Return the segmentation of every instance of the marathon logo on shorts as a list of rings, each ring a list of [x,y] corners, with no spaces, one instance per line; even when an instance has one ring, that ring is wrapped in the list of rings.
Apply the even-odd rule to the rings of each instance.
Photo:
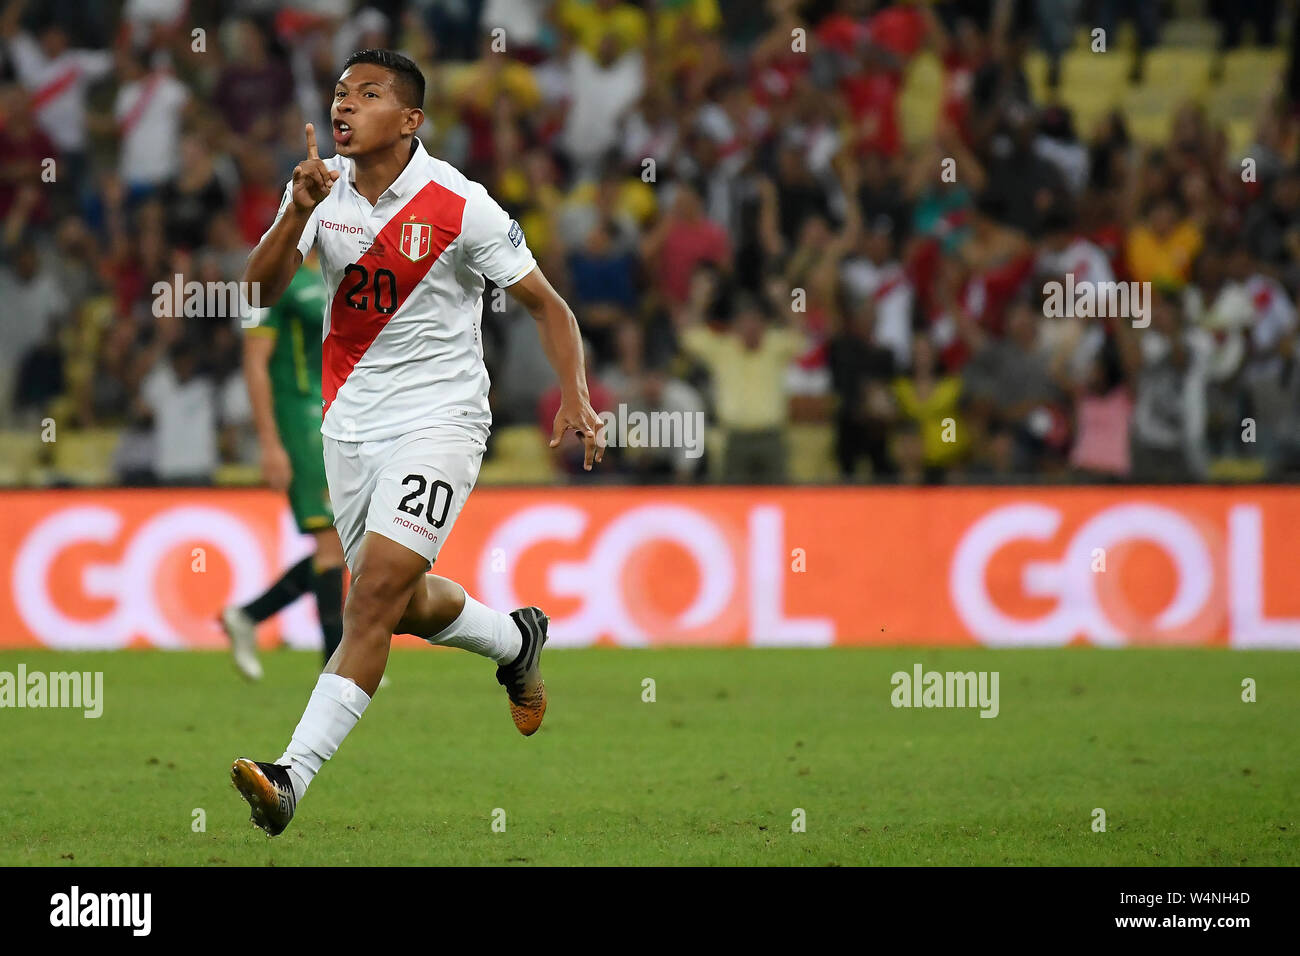
[[[394,516],[393,522],[398,525],[409,529],[421,535],[426,537],[432,542],[436,543],[438,539],[438,535],[430,529],[419,523],[408,520],[399,516]]]
[[[508,239],[516,248],[520,246],[523,240],[523,231],[520,225],[517,221],[512,219],[510,222],[510,229],[508,235]]]

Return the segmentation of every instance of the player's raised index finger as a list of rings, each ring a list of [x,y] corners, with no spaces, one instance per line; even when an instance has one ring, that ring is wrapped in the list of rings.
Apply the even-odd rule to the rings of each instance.
[[[319,159],[314,128],[313,124],[307,123],[305,127],[305,132],[308,154],[308,158],[314,160]]]

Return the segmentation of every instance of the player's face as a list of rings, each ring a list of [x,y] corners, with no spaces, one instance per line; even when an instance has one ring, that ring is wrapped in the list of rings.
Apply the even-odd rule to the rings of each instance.
[[[333,137],[337,155],[354,156],[391,146],[403,133],[408,117],[412,110],[403,106],[396,92],[394,75],[389,71],[373,64],[357,64],[347,69],[337,81],[331,111]]]

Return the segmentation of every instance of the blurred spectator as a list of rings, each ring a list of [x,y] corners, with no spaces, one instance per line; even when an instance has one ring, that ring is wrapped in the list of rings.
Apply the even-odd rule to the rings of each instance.
[[[713,383],[713,403],[725,443],[721,478],[727,482],[779,483],[786,479],[787,451],[783,429],[790,419],[784,381],[787,367],[806,347],[802,334],[792,329],[769,327],[760,301],[746,295],[740,296],[730,330],[716,330],[696,320],[681,331],[682,349],[705,365]]]
[[[1128,320],[1114,321],[1126,375],[1137,383],[1131,441],[1132,475],[1138,481],[1156,483],[1183,482],[1204,478],[1208,467],[1205,445],[1206,388],[1205,371],[1190,342],[1182,312],[1169,294],[1157,295],[1151,309],[1151,323],[1140,341]]]
[[[687,183],[678,183],[668,212],[657,227],[643,240],[641,251],[643,259],[650,263],[659,280],[660,290],[670,304],[682,304],[686,300],[692,275],[701,263],[711,263],[723,270],[729,265],[730,242],[726,233],[720,225],[705,218],[699,193]]]
[[[641,447],[628,444],[625,436],[620,436],[625,446],[619,448],[619,470],[640,482],[686,482],[700,475],[703,467],[705,404],[698,392],[687,383],[673,379],[661,369],[646,371],[619,397],[629,421],[636,421],[629,417],[640,412],[649,423],[661,420],[670,424],[659,428],[659,446]]]
[[[1277,351],[1278,363],[1262,370],[1250,379],[1248,395],[1250,409],[1257,428],[1257,437],[1264,459],[1270,463],[1268,478],[1293,481],[1300,479],[1300,366],[1297,362],[1297,338],[1293,333],[1280,342]]]
[[[470,60],[476,55],[479,37],[478,26],[485,0],[433,0],[419,6],[427,19],[428,29],[437,39],[440,56],[451,61]]]
[[[175,178],[181,167],[179,143],[183,113],[190,99],[187,88],[164,68],[147,66],[142,55],[121,48],[118,52],[119,88],[114,107],[114,115],[121,140],[119,174],[133,197],[149,192]]]
[[[530,62],[540,59],[544,56],[542,48],[546,26],[546,11],[551,4],[550,0],[485,0],[479,28],[488,32],[498,28],[507,31],[511,45],[517,47],[516,54]]]
[[[14,406],[18,414],[28,410],[38,417],[44,414],[50,402],[62,394],[65,388],[64,357],[54,324],[47,327],[45,338],[25,353],[19,366],[14,394]]]
[[[997,137],[986,160],[989,207],[997,210],[997,218],[1026,234],[1035,234],[1044,215],[1067,191],[1066,180],[1053,162],[1045,158],[1037,147],[1037,135],[1032,110],[1017,107],[1006,114],[1007,132]]]
[[[618,133],[626,115],[639,100],[644,89],[644,67],[641,53],[637,49],[624,46],[612,32],[604,35],[594,52],[580,46],[569,53],[568,66],[569,115],[561,136],[566,153],[577,169],[580,177],[593,177],[598,174],[599,164],[608,151],[616,145]]]
[[[892,385],[899,416],[905,425],[900,434],[900,446],[896,451],[900,464],[900,479],[910,483],[943,481],[947,471],[961,461],[970,447],[970,437],[961,415],[962,379],[943,374],[937,365],[933,347],[925,336],[917,336],[912,349],[912,364],[908,373],[897,378]]]
[[[584,247],[571,254],[569,264],[576,304],[589,308],[613,307],[632,310],[637,304],[635,281],[636,260],[631,249],[618,247],[618,231],[610,221],[604,220],[595,225],[589,233]]]
[[[0,265],[0,301],[4,304],[5,320],[0,322],[0,395],[4,396],[1,406],[7,419],[12,416],[18,372],[32,350],[49,341],[65,319],[72,305],[51,269],[42,265],[40,252],[31,241],[22,241],[12,253],[11,264]]]
[[[1025,300],[1019,300],[1010,308],[1005,338],[996,338],[971,330],[974,340],[971,359],[963,369],[963,384],[972,417],[979,424],[997,422],[1010,428],[1016,444],[1018,468],[1023,471],[1038,471],[1045,463],[1044,456],[1064,450],[1067,434],[1060,392],[1052,373],[1047,355],[1037,348],[1038,331],[1034,306]]]
[[[1201,228],[1183,215],[1178,201],[1167,194],[1152,199],[1145,220],[1133,227],[1127,240],[1127,268],[1133,280],[1181,286],[1186,280],[1203,241]]]
[[[0,86],[0,136],[0,222],[7,220],[18,201],[21,193],[25,192],[22,226],[45,224],[49,219],[48,188],[43,188],[42,174],[46,160],[56,157],[56,149],[53,142],[35,122],[27,99],[13,86]]]
[[[836,422],[836,455],[841,474],[846,479],[855,478],[858,461],[865,457],[870,462],[872,478],[880,479],[892,475],[896,470],[888,451],[888,428],[893,415],[893,401],[889,390],[895,377],[897,364],[894,352],[878,344],[878,307],[872,300],[864,300],[852,311],[847,329],[830,341],[829,362],[834,388],[839,400]]]
[[[73,191],[83,188],[86,176],[87,124],[87,94],[92,84],[109,74],[113,67],[113,56],[105,50],[73,49],[63,24],[56,20],[47,20],[36,37],[20,29],[20,19],[26,5],[25,0],[10,0],[0,15],[0,39],[4,39],[18,79],[30,95],[28,103],[36,122],[57,147],[62,168],[58,182],[70,184]]]
[[[1130,425],[1133,409],[1132,389],[1126,378],[1118,352],[1111,344],[1091,360],[1081,384],[1075,389],[1075,438],[1068,463],[1079,477],[1094,480],[1114,480],[1127,477],[1130,472]]]
[[[215,383],[200,369],[200,352],[192,340],[180,339],[162,355],[141,384],[139,399],[142,411],[151,416],[153,424],[154,472],[164,484],[202,485],[211,483],[217,463],[217,411]]]
[[[1265,263],[1280,266],[1300,260],[1300,169],[1292,167],[1283,172],[1270,186],[1268,201],[1254,204],[1246,215],[1242,232],[1250,252]]]
[[[277,117],[293,100],[293,80],[291,72],[282,57],[271,53],[266,35],[258,25],[249,20],[233,19],[224,23],[221,39],[227,62],[216,83],[221,95],[214,100],[226,125],[234,135],[265,144],[274,139],[277,133]]]

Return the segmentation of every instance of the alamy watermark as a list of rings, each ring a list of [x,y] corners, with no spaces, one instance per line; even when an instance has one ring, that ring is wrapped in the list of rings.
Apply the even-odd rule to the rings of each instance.
[[[69,892],[51,895],[50,925],[54,927],[119,927],[130,928],[134,936],[149,936],[151,931],[151,910],[152,896],[150,892],[93,893],[80,891],[79,885],[72,885]]]
[[[0,708],[62,708],[83,709],[85,718],[99,718],[103,711],[103,672],[28,672],[24,664],[19,664],[16,673],[0,670]]]
[[[178,272],[170,282],[161,280],[153,284],[152,291],[154,297],[152,311],[156,318],[175,317],[238,318],[242,327],[257,325],[256,310],[260,309],[260,284],[256,282],[228,281],[185,281],[184,276]]]
[[[1123,281],[1092,282],[1087,280],[1076,281],[1072,273],[1065,273],[1065,282],[1051,281],[1045,283],[1043,289],[1044,300],[1043,315],[1050,318],[1080,318],[1103,317],[1131,318],[1134,329],[1149,327],[1152,297],[1151,282]]]
[[[896,708],[911,707],[980,708],[980,718],[995,718],[1000,711],[999,694],[999,672],[954,672],[924,671],[921,664],[916,663],[912,673],[897,671],[891,677],[891,705]]]
[[[679,448],[684,450],[685,457],[695,459],[703,456],[706,426],[704,412],[628,410],[626,403],[619,403],[616,411],[604,411],[598,414],[605,426],[602,432],[604,447],[651,448]]]

